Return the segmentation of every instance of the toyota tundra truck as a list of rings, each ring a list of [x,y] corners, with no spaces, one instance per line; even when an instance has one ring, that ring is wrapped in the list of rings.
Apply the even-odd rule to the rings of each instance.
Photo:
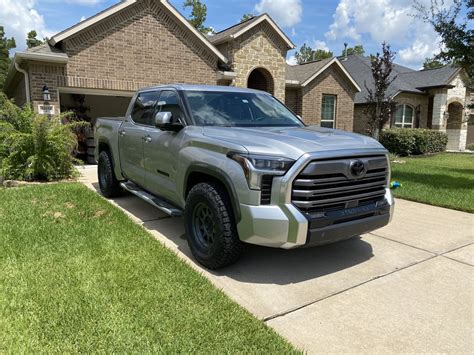
[[[304,124],[300,118],[270,94],[262,91],[231,87],[195,85],[168,85],[142,89],[135,94],[123,118],[99,118],[95,126],[96,154],[100,191],[105,197],[112,198],[126,190],[173,217],[183,216],[188,244],[195,259],[207,268],[217,269],[235,262],[242,253],[245,243],[288,249],[321,245],[351,238],[387,225],[393,213],[394,201],[389,187],[390,171],[388,152],[376,140],[362,135]]]

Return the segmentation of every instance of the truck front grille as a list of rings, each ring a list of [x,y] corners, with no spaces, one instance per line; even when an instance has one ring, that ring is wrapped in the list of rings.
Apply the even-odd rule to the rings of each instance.
[[[292,203],[302,212],[311,214],[319,212],[328,212],[368,205],[383,200],[389,171],[387,160],[385,156],[372,156],[368,157],[360,157],[313,161],[309,163],[293,182],[292,197]],[[364,169],[358,176],[358,170]]]
[[[264,175],[263,177],[262,175],[261,188],[261,203],[262,205],[266,205],[270,204],[271,200],[271,193],[273,180],[274,176],[270,175]]]

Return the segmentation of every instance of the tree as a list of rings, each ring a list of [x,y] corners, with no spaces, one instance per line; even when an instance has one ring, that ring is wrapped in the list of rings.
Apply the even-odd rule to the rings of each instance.
[[[28,48],[32,48],[40,45],[44,43],[46,43],[45,42],[37,38],[37,32],[34,30],[30,30],[32,31],[28,32],[26,42]]]
[[[365,52],[363,45],[356,45],[353,47],[348,47],[347,50],[347,55],[355,54],[359,55],[364,56]],[[344,50],[342,51],[342,55],[345,55]]]
[[[4,26],[0,26],[0,90],[3,90],[4,85],[9,67],[11,63],[11,60],[9,56],[9,50],[16,47],[15,39],[13,37],[8,39],[5,36]]]
[[[305,43],[304,43],[300,50],[296,52],[295,56],[298,64],[303,64],[311,61],[324,59],[333,57],[333,53],[330,51],[326,51],[322,49],[313,50],[312,48]]]
[[[189,7],[192,9],[191,14],[188,20],[192,25],[194,27],[202,33],[205,34],[213,33],[215,31],[210,27],[206,27],[204,24],[206,20],[207,16],[207,6],[200,1],[202,0],[185,0],[183,6],[183,10]]]
[[[253,18],[254,17],[256,17],[251,13],[247,13],[243,15],[240,21],[241,23]]]
[[[384,42],[382,45],[382,54],[378,53],[374,56],[371,57],[371,69],[374,86],[368,86],[366,82],[364,84],[368,93],[366,99],[367,105],[366,113],[369,117],[367,129],[368,133],[374,138],[378,140],[380,131],[382,130],[385,124],[389,121],[391,114],[394,110],[394,104],[392,98],[387,95],[387,90],[390,85],[396,78],[396,76],[392,76],[393,64],[395,53],[391,51],[390,46]]]
[[[446,64],[443,64],[440,60],[433,58],[425,58],[425,60],[423,64],[423,69],[435,69],[443,67]]]
[[[440,49],[440,53],[433,58],[446,62],[451,62],[465,69],[471,79],[474,74],[474,47],[472,43],[474,36],[474,30],[468,26],[468,21],[472,21],[474,17],[474,0],[453,0],[451,5],[447,6],[444,0],[432,0],[429,7],[416,0],[414,7],[417,12],[415,16],[432,25],[435,31],[440,35],[443,46]],[[467,18],[461,18],[463,12],[467,12]]]

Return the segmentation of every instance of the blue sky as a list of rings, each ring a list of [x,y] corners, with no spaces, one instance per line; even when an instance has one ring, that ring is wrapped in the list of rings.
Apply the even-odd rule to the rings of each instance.
[[[385,40],[389,42],[397,53],[397,62],[416,69],[420,67],[425,57],[431,56],[439,50],[438,38],[430,26],[409,15],[414,13],[412,0],[204,0],[208,8],[208,16],[206,24],[219,31],[239,21],[243,13],[255,13],[268,12],[289,36],[297,46],[307,43],[314,48],[329,49],[339,56],[346,41],[350,45],[363,44],[367,54],[376,52],[380,47],[381,42]],[[5,27],[7,36],[14,36],[17,41],[17,50],[23,50],[25,33],[30,29],[35,29],[43,36],[50,36],[118,2],[118,0],[0,0],[0,24]],[[184,12],[182,6],[183,0],[169,0],[179,11]],[[292,63],[294,51],[289,53],[288,60]]]

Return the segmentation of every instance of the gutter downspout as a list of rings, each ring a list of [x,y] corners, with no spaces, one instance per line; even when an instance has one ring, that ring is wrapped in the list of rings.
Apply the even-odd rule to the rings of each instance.
[[[21,68],[17,62],[15,61],[14,60],[14,65],[17,71],[23,74],[25,79],[25,87],[26,99],[26,103],[30,104],[31,100],[30,99],[29,80],[29,76],[27,71]]]

